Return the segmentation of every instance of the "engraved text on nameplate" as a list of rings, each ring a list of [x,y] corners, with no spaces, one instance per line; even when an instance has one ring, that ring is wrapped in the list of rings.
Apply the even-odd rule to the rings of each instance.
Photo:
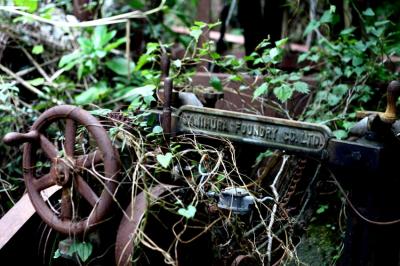
[[[211,134],[216,136],[221,135],[228,137],[239,138],[244,138],[242,140],[259,141],[276,144],[277,145],[281,144],[303,148],[317,149],[318,150],[324,147],[326,141],[324,135],[320,132],[312,129],[304,128],[298,128],[294,126],[270,123],[263,121],[257,121],[246,119],[232,117],[228,117],[216,114],[208,114],[184,111],[181,115],[180,121],[182,129],[196,133],[196,131],[200,131],[204,133]]]

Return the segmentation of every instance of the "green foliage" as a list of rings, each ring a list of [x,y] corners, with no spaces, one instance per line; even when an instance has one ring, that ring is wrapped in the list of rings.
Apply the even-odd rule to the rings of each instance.
[[[385,58],[395,52],[389,32],[391,25],[390,21],[378,19],[372,9],[368,9],[362,12],[363,28],[363,34],[360,38],[355,35],[355,28],[351,27],[341,31],[337,38],[320,37],[318,44],[299,57],[298,61],[314,63],[318,68],[315,76],[319,85],[313,101],[302,118],[312,122],[322,122],[334,129],[333,133],[338,139],[346,138],[348,128],[343,127],[343,121],[351,121],[355,116],[356,111],[370,101],[377,90],[374,84],[387,84],[398,75],[390,71],[384,63]],[[323,26],[328,27],[335,24],[335,19],[329,15],[333,15],[332,8],[323,14],[319,21],[311,21],[304,34],[319,30]],[[302,69],[305,73],[314,71],[313,66]]]
[[[39,1],[37,0],[13,0],[13,1],[16,7],[17,6],[22,7],[26,9],[26,11],[32,13],[36,11],[37,10]]]
[[[59,63],[59,67],[63,68],[70,71],[73,67],[77,67],[77,72],[78,80],[88,75],[95,73],[103,62],[104,59],[110,51],[116,48],[125,42],[125,38],[121,38],[113,42],[110,41],[116,36],[116,30],[108,31],[106,26],[97,26],[89,38],[83,37],[79,37],[77,40],[79,45],[79,49],[74,51],[74,52],[63,56]],[[116,59],[111,59],[105,64],[113,66],[112,70],[116,69],[118,70],[118,74],[126,72],[121,65],[115,66],[116,62],[121,63],[120,58]]]
[[[84,242],[86,241],[81,242],[76,240],[73,241],[71,245],[69,242],[69,239],[61,241],[62,242],[66,242],[62,245],[66,246],[70,246],[69,247],[65,254],[61,253],[64,252],[59,250],[61,249],[57,249],[54,254],[53,258],[58,258],[64,255],[71,257],[77,255],[82,262],[86,262],[92,253],[93,249],[92,243],[88,242]]]

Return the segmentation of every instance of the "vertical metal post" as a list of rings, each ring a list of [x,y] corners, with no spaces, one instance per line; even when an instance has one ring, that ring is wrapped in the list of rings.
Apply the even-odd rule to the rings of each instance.
[[[171,132],[171,106],[172,94],[173,84],[172,79],[168,78],[165,78],[164,83],[164,101],[162,119],[162,126],[165,138],[168,143],[170,138]]]

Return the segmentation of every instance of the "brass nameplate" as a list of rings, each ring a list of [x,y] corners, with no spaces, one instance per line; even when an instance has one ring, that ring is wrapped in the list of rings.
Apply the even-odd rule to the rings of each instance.
[[[202,108],[190,106],[183,106],[178,112],[178,130],[182,132],[227,138],[231,140],[263,146],[274,149],[278,149],[296,153],[309,153],[313,155],[321,155],[331,135],[329,128],[314,124],[283,119],[259,116],[207,108]]]

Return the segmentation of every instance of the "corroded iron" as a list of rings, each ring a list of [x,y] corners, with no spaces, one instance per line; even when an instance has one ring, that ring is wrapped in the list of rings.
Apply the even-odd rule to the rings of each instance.
[[[5,141],[13,144],[25,142],[23,158],[24,180],[32,203],[40,217],[50,226],[60,232],[68,234],[77,234],[89,229],[103,220],[110,209],[112,202],[112,195],[116,187],[115,181],[118,175],[119,167],[119,161],[118,156],[115,152],[107,133],[98,120],[86,111],[78,107],[67,105],[62,105],[51,108],[43,113],[33,125],[30,132],[26,134],[13,133],[6,136]],[[74,149],[77,124],[84,125],[98,145],[98,151],[84,156],[74,156]],[[89,167],[104,162],[104,174],[107,181],[101,195],[97,195],[85,180],[79,174],[80,169]],[[59,151],[49,139],[43,133],[51,123],[61,119],[66,120],[64,149],[66,154],[64,158],[60,158]],[[93,208],[88,217],[80,221],[73,220],[72,213],[71,185],[86,199]],[[56,214],[46,203],[41,196],[41,191],[55,185],[62,186],[61,207],[60,215]],[[36,151],[40,147],[51,162],[50,172],[40,177],[36,176],[35,170],[36,160]]]
[[[118,230],[117,234],[115,250],[115,259],[116,265],[121,266],[126,266],[131,265],[131,261],[133,253],[133,242],[138,232],[140,224],[149,206],[149,201],[152,200],[156,201],[162,194],[169,190],[174,188],[175,186],[168,185],[164,184],[159,184],[152,188],[147,192],[142,192],[136,196],[130,204],[126,209]]]

